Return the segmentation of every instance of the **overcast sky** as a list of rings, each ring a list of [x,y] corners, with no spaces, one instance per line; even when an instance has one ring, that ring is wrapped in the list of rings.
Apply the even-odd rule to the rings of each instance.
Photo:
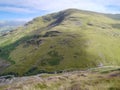
[[[120,13],[120,0],[0,0],[0,20],[30,20],[35,17],[43,15],[54,12],[70,8],[75,8],[83,10],[87,10],[99,12],[106,13]]]

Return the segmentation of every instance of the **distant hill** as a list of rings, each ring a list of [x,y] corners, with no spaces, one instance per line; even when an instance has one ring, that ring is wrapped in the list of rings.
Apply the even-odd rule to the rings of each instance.
[[[105,15],[111,18],[116,20],[120,20],[120,14],[107,14]]]
[[[21,26],[25,24],[25,21],[0,21],[0,35],[7,33],[10,31],[15,29],[19,26]]]
[[[25,21],[0,21],[0,27],[13,26],[15,26],[24,25]]]
[[[120,41],[119,43],[120,37],[120,20],[113,19],[112,15],[115,18],[120,18],[113,15],[102,14],[94,12],[78,10],[76,9],[69,9],[55,13],[50,14],[40,17],[38,17],[27,23],[23,26],[18,28],[14,31],[10,33],[0,37],[0,56],[1,60],[6,60],[7,63],[11,63],[9,65],[5,63],[5,66],[0,73],[1,75],[12,74],[19,76],[29,75],[46,72],[51,73],[55,72],[60,72],[66,70],[73,70],[80,69],[82,70],[88,68],[100,66],[111,66],[111,65],[115,66],[119,66],[120,64]],[[3,68],[4,64],[2,64]]]

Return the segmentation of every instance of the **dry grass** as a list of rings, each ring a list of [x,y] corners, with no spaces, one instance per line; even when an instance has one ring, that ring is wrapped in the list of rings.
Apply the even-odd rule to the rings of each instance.
[[[118,70],[119,71],[114,71],[107,73],[91,72],[86,72],[88,71],[82,72],[78,72],[80,71],[74,72],[72,72],[60,74],[48,75],[50,74],[45,74],[41,76],[40,75],[34,76],[26,77],[26,80],[22,81],[23,80],[15,82],[7,86],[6,85],[2,87],[1,88],[0,90],[120,90],[120,71]]]

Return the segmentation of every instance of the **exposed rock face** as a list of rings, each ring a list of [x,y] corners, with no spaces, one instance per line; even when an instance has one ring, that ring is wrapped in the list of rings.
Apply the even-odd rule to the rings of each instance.
[[[62,32],[56,31],[48,31],[50,32],[46,32],[44,36],[43,34],[43,37],[52,37],[57,36]]]

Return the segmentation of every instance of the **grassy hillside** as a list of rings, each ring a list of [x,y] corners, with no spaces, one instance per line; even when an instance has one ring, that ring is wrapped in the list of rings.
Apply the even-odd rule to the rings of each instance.
[[[21,27],[16,30],[10,34],[7,35],[3,37],[0,37],[0,58],[5,60],[11,63],[11,65],[10,66],[5,68],[1,74],[13,74],[21,76],[24,75],[28,75],[35,74],[43,72],[52,72],[56,71],[60,72],[62,70],[68,70],[83,69],[93,67],[95,67],[101,64],[108,66],[108,65],[119,66],[120,64],[120,41],[119,43],[120,35],[120,21],[108,17],[103,14],[95,13],[94,12],[82,11],[74,9],[70,9],[68,10],[63,11],[56,13],[51,14],[44,16],[35,18],[34,20],[29,22],[23,27]]]

